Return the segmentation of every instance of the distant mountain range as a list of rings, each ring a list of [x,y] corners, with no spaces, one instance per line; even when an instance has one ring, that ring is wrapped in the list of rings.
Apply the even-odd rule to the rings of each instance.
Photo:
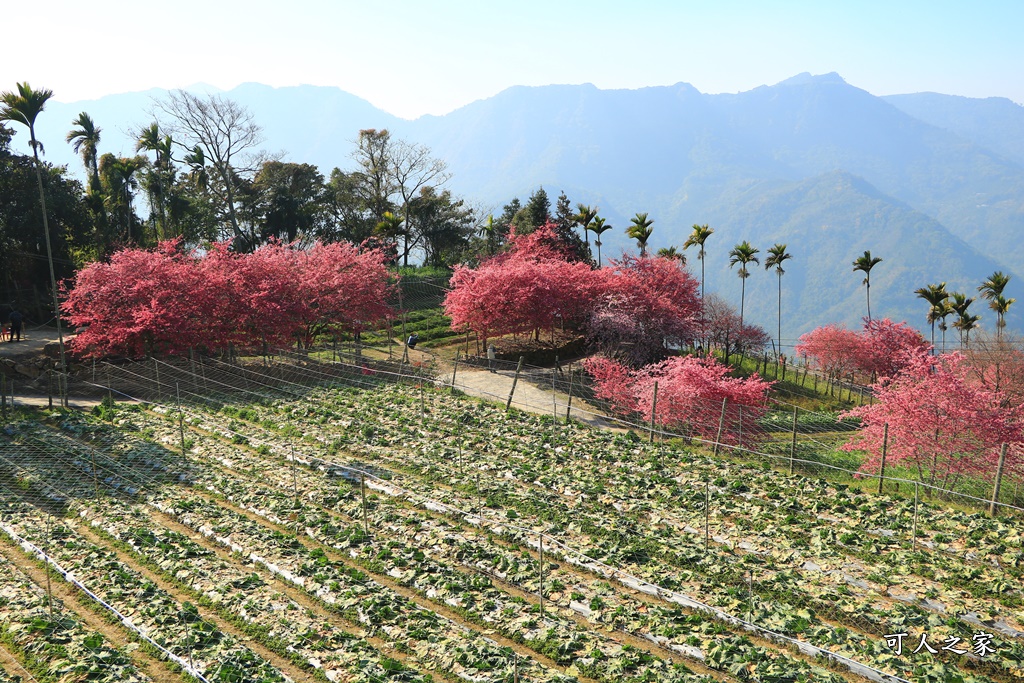
[[[688,84],[630,90],[601,90],[591,85],[515,87],[442,116],[401,120],[340,89],[309,86],[277,88],[247,83],[225,94],[252,110],[264,130],[268,151],[285,151],[287,160],[314,163],[327,175],[333,167],[352,168],[350,155],[360,128],[387,128],[399,137],[428,145],[454,174],[449,187],[487,211],[499,213],[504,204],[544,186],[552,200],[563,190],[572,200],[595,204],[616,229],[605,234],[605,255],[631,246],[622,232],[634,212],[648,212],[655,221],[651,248],[682,244],[694,223],[707,223],[717,231],[708,241],[708,289],[738,301],[740,283],[727,264],[727,253],[739,240],[749,240],[764,253],[774,242],[786,242],[793,257],[783,278],[784,343],[819,324],[836,320],[855,327],[866,313],[861,274],[852,272],[851,262],[865,250],[884,259],[872,272],[872,314],[910,322],[924,331],[925,306],[912,292],[925,284],[946,281],[949,288],[976,294],[975,287],[997,268],[1014,276],[1007,293],[1021,300],[1008,316],[1010,328],[1024,328],[1024,108],[1006,99],[974,99],[929,93],[876,97],[836,76],[802,74],[777,84],[737,94],[704,95]],[[100,152],[133,153],[131,131],[150,121],[154,90],[74,103],[51,102],[37,125],[50,161],[78,171],[81,163],[62,140],[78,112],[87,110],[104,130]],[[774,331],[777,301],[776,275],[759,268],[747,282],[747,318]],[[993,329],[995,315],[979,302],[974,305],[986,329]]]

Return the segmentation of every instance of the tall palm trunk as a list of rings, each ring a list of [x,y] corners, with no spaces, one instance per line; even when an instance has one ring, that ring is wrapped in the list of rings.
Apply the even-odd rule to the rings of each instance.
[[[30,126],[30,136],[41,206],[46,250],[51,284],[55,319],[57,328],[59,345],[60,373],[64,378],[63,384],[60,388],[63,407],[68,408],[67,383],[67,368],[58,297],[47,212],[44,188],[42,178],[40,162],[37,149],[38,143],[34,134],[34,126]]]
[[[781,359],[782,350],[781,335],[781,281],[782,273],[778,273],[778,327],[777,332],[778,354]]]

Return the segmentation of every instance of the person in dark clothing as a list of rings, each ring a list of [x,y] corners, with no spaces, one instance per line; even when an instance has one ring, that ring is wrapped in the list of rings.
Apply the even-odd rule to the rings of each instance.
[[[21,335],[23,320],[22,315],[17,310],[13,310],[9,315],[10,329],[10,334],[9,341],[13,342],[16,336],[18,341],[21,342]]]
[[[416,346],[419,340],[418,334],[414,333],[410,335],[407,341],[407,345],[409,349],[415,349]]]

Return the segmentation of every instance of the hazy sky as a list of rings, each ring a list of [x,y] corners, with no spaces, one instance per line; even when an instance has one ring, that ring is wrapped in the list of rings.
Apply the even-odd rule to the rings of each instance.
[[[1024,104],[1024,39],[1024,0],[853,0],[847,1],[611,0],[363,0],[174,0],[170,2],[40,0],[4,4],[0,89],[9,90],[19,81],[53,89],[57,100],[68,102],[154,87],[173,88],[204,82],[227,90],[247,80],[278,86],[305,84],[336,86],[401,117],[444,113],[512,86],[592,83],[601,88],[631,88],[687,82],[706,93],[735,92],[777,82],[801,72],[838,72],[850,83],[877,95],[929,91],[977,97],[1002,96]]]

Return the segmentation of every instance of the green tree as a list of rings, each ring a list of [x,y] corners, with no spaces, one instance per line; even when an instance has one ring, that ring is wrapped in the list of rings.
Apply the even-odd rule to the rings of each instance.
[[[1001,337],[1002,329],[1006,326],[1004,317],[1010,305],[1016,301],[1012,298],[1008,299],[1003,296],[1003,292],[1011,277],[1000,271],[996,271],[977,288],[983,298],[989,301],[989,307],[997,313],[997,338]]]
[[[432,185],[423,188],[411,206],[411,213],[417,224],[419,233],[422,237],[422,247],[424,254],[424,264],[436,267],[450,267],[461,261],[469,246],[470,240],[475,231],[476,216],[474,211],[465,205],[465,200],[453,197],[449,189],[439,193]]]
[[[478,232],[485,242],[485,248],[487,256],[492,256],[496,253],[500,237],[499,224],[495,222],[493,214],[490,214],[484,222],[479,227]]]
[[[594,221],[597,216],[598,208],[589,206],[582,203],[577,203],[577,211],[574,217],[575,224],[583,229],[583,235],[585,243],[589,249],[589,226]]]
[[[883,260],[879,257],[872,257],[870,251],[865,251],[864,254],[852,262],[853,272],[861,271],[865,273],[865,277],[863,283],[866,287],[868,321],[871,322],[870,295],[870,273],[874,266]]]
[[[18,92],[6,91],[0,93],[0,121],[10,121],[20,123],[28,127],[30,135],[30,144],[33,154],[45,240],[59,345],[60,370],[63,374],[67,368],[56,279],[53,261],[53,256],[39,154],[43,146],[35,137],[35,123],[38,116],[43,110],[47,101],[53,96],[53,92],[47,89],[33,90],[28,82],[16,84]],[[63,394],[63,405],[67,407],[66,382]]]
[[[777,243],[767,250],[768,255],[764,264],[765,269],[768,270],[775,268],[778,279],[778,324],[777,333],[778,353],[781,357],[782,349],[781,324],[781,302],[782,298],[781,287],[781,283],[782,275],[786,272],[783,268],[783,263],[793,257],[786,251],[787,245],[783,243]]]
[[[174,182],[175,171],[172,162],[172,138],[168,135],[162,135],[158,125],[155,122],[140,131],[136,144],[135,151],[153,152],[155,156],[153,162],[141,170],[142,183],[147,192],[150,204],[152,229],[155,239],[159,241],[171,236],[167,223],[167,204],[169,191]]]
[[[72,121],[72,125],[77,127],[67,133],[66,141],[72,144],[74,152],[82,155],[83,163],[90,175],[90,191],[99,192],[100,188],[100,183],[98,167],[98,145],[100,141],[102,129],[98,127],[90,116],[86,112],[82,112]]]
[[[372,235],[378,220],[366,201],[363,184],[364,177],[359,171],[348,173],[336,168],[332,172],[326,186],[326,194],[325,198],[329,219],[322,227],[322,231],[318,236],[325,242],[349,241],[356,244],[360,244]]]
[[[924,300],[928,303],[929,307],[928,313],[926,319],[931,327],[931,343],[933,347],[933,353],[935,346],[935,330],[936,322],[942,318],[945,308],[945,303],[949,296],[945,288],[947,283],[943,282],[937,285],[927,285],[914,291],[916,295]]]
[[[590,231],[595,232],[595,242],[598,252],[598,267],[602,267],[601,250],[602,242],[600,238],[603,233],[613,228],[613,226],[606,223],[606,219],[599,216],[595,216],[590,226]]]
[[[968,312],[970,305],[974,302],[974,298],[968,297],[964,293],[954,292],[950,296],[950,307],[956,316],[952,325],[958,330],[960,337],[960,344],[962,348],[969,344],[969,335],[971,330],[975,328],[980,320],[980,315],[973,315]]]
[[[740,326],[742,329],[744,316],[745,292],[745,281],[749,276],[749,271],[746,266],[750,263],[760,264],[759,259],[755,256],[760,251],[745,240],[737,245],[729,252],[730,262],[730,269],[737,264],[741,265],[738,273],[741,280],[741,295]]]
[[[685,254],[680,251],[674,246],[660,248],[657,252],[658,257],[679,262],[681,265],[685,265],[686,261]]]
[[[647,244],[650,237],[653,231],[653,220],[648,218],[648,213],[636,213],[634,217],[630,219],[631,224],[626,231],[627,236],[637,241],[641,257],[645,257]]]
[[[529,198],[516,225],[518,233],[523,234],[531,232],[540,226],[546,223],[550,218],[551,206],[550,201],[546,192],[541,185]]]
[[[707,224],[703,225],[694,224],[692,228],[692,232],[683,245],[684,250],[692,246],[699,246],[698,259],[701,263],[701,298],[704,299],[705,295],[705,243],[707,239],[714,231],[715,229],[709,228]]]
[[[266,161],[251,182],[255,200],[255,230],[249,238],[257,241],[249,248],[242,248],[241,251],[250,251],[273,237],[287,243],[299,240],[310,242],[323,232],[330,215],[327,200],[327,188],[323,177],[315,165],[272,161]]]
[[[108,153],[101,156],[99,163],[99,169],[104,198],[115,240],[124,245],[143,245],[142,223],[134,211],[134,196],[139,187],[138,171],[146,166],[147,160],[143,156],[129,157],[116,157],[112,154]]]

